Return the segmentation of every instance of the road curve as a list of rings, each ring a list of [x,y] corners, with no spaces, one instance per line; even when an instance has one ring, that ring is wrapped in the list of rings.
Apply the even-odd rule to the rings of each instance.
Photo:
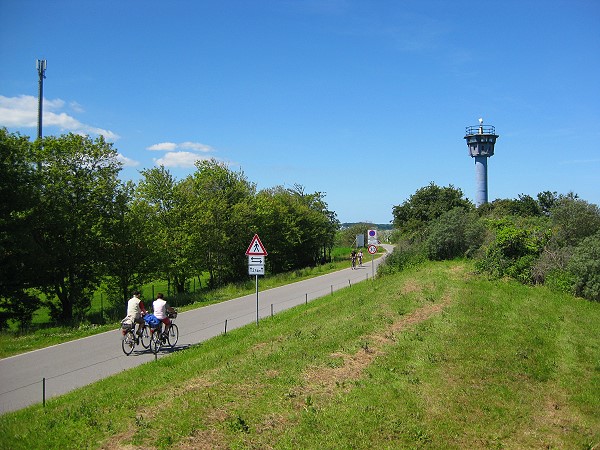
[[[154,359],[154,355],[140,346],[129,356],[122,354],[119,329],[6,358],[0,360],[0,414],[20,409],[33,404],[42,402],[44,389],[46,399],[57,396]],[[329,294],[334,291],[372,278],[383,258],[373,260],[366,252],[362,266],[355,270],[347,269],[260,292],[259,278],[258,315],[259,320],[270,315]],[[179,341],[175,350],[180,350],[223,333],[226,326],[228,331],[255,322],[257,318],[256,293],[182,313],[176,319],[180,332]],[[390,253],[394,246],[381,244]],[[157,357],[165,357],[170,353],[162,351]]]

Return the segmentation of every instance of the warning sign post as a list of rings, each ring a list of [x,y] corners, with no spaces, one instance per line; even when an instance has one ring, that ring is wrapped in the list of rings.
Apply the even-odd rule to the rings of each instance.
[[[248,263],[249,275],[254,275],[256,282],[256,320],[257,326],[259,319],[259,298],[258,279],[258,275],[265,275],[265,256],[268,254],[257,233],[255,234],[245,254],[248,256]]]

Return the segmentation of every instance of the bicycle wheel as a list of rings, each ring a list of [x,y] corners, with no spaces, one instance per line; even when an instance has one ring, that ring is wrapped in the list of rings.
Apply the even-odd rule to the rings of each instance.
[[[147,350],[150,346],[150,337],[149,333],[148,328],[147,326],[144,326],[140,338],[140,342],[142,346]]]
[[[130,355],[132,353],[135,346],[135,337],[132,331],[128,331],[123,338],[122,343],[122,347],[123,351],[126,355]]]
[[[162,345],[160,335],[160,331],[158,330],[154,330],[151,334],[149,343],[151,351],[155,354],[157,354],[160,350]]]
[[[176,324],[172,323],[168,333],[168,342],[171,347],[173,347],[177,344],[179,335],[178,328]]]

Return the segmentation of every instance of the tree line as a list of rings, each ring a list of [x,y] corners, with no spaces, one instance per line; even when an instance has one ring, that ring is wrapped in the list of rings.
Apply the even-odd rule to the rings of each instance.
[[[92,296],[101,284],[107,287],[110,300],[116,304],[126,300],[132,288],[154,280],[168,280],[176,293],[189,290],[189,280],[204,273],[209,273],[209,286],[213,287],[248,278],[245,252],[254,233],[259,233],[269,252],[266,270],[273,274],[322,263],[330,256],[339,223],[334,212],[330,211],[322,192],[308,193],[299,184],[290,189],[279,186],[257,191],[256,184],[249,181],[242,171],[233,171],[225,164],[214,159],[197,162],[194,173],[179,181],[163,166],[142,170],[138,183],[120,181],[119,175],[122,168],[112,144],[99,137],[95,139],[74,134],[51,136],[33,142],[27,137],[0,127],[1,202],[0,219],[0,328],[12,319],[23,325],[30,322],[35,311],[43,305],[49,308],[52,319],[63,324],[81,318],[90,309]]]
[[[498,199],[476,208],[471,201],[463,197],[462,191],[452,186],[442,187],[431,184],[419,189],[407,201],[393,207],[395,238],[398,245],[385,270],[394,271],[425,259],[438,260],[466,257],[475,259],[477,271],[493,277],[510,277],[527,284],[541,284],[594,301],[600,301],[600,207],[579,198],[575,193],[561,194],[549,191],[540,192],[536,198],[523,194],[514,199]]]

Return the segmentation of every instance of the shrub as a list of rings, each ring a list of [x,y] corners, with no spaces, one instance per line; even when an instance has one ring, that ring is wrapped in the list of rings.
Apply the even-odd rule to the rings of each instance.
[[[575,276],[567,270],[553,270],[545,274],[545,279],[544,284],[550,289],[559,292],[567,293],[572,294],[575,283]]]
[[[573,256],[568,265],[569,271],[572,273],[575,280],[574,285],[575,294],[589,300],[600,301],[600,232],[595,233],[597,234],[584,239],[575,249]]]
[[[538,221],[521,221],[517,224],[506,219],[499,221],[490,221],[490,225],[496,232],[494,240],[486,247],[484,257],[477,262],[476,266],[479,271],[486,272],[495,277],[509,276],[525,283],[529,283],[533,281],[532,269],[550,236],[550,232],[544,228],[543,223]]]
[[[457,207],[443,214],[430,225],[424,245],[425,250],[428,257],[433,260],[452,259],[456,257],[464,256],[467,252],[471,253],[480,246],[485,232],[483,225],[479,222],[477,214],[473,212],[467,212],[461,207]]]
[[[572,256],[574,248],[570,247],[563,247],[555,248],[549,245],[544,248],[542,253],[532,268],[532,274],[534,282],[540,284],[546,283],[549,276],[554,277],[559,276],[557,274],[566,272],[568,263]]]
[[[426,259],[424,252],[418,244],[411,244],[404,242],[397,245],[392,253],[386,258],[385,263],[378,267],[378,274],[381,275],[397,273],[405,269],[419,265],[426,261]]]
[[[506,269],[506,275],[524,284],[532,283],[532,268],[538,257],[534,254],[528,254],[514,260]]]
[[[555,232],[554,238],[558,246],[562,247],[567,245],[576,246],[585,238],[593,235],[600,230],[600,210],[598,206],[577,198],[567,197],[562,197],[554,206],[551,210],[551,217]]]

